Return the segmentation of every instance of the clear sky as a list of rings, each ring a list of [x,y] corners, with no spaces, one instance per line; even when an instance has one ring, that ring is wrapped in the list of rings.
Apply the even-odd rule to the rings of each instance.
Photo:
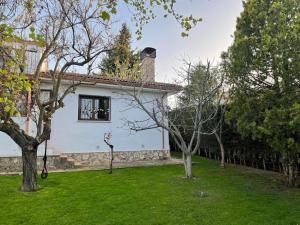
[[[200,17],[204,20],[196,26],[190,33],[189,38],[182,38],[180,34],[182,31],[179,24],[171,18],[164,19],[160,12],[157,19],[144,27],[143,39],[139,41],[133,40],[133,46],[142,49],[145,47],[153,47],[157,49],[156,70],[156,81],[171,82],[175,79],[176,75],[174,68],[179,68],[182,64],[182,58],[188,58],[194,62],[201,60],[203,63],[209,60],[217,62],[222,51],[226,50],[233,40],[232,36],[234,32],[236,23],[236,19],[240,14],[242,10],[242,0],[177,0],[177,11],[186,15],[193,14],[194,17]],[[120,18],[119,22],[124,21],[124,18]],[[134,34],[134,25],[131,28]],[[130,21],[127,21],[130,26]]]

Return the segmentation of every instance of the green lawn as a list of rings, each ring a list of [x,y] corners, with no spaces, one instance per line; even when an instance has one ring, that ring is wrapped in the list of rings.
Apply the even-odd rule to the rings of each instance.
[[[183,169],[181,165],[140,168],[116,169],[111,176],[105,171],[62,173],[50,174],[48,180],[38,180],[42,189],[35,193],[22,193],[18,191],[21,180],[21,176],[0,177],[0,225],[6,225],[20,224],[57,225],[69,224],[76,225],[100,224],[153,225],[165,224],[230,225],[262,224],[275,225],[292,225],[300,224],[300,189],[287,189],[279,179],[271,173],[265,173],[245,168],[228,167],[224,170],[219,167],[217,162],[197,158],[194,167],[195,180],[190,181],[183,179]],[[201,191],[207,192],[209,196],[204,198],[198,196]]]

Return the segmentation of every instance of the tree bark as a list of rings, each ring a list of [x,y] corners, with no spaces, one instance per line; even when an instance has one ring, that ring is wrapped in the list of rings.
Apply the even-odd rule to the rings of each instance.
[[[297,187],[296,181],[297,179],[297,164],[296,166],[294,162],[289,162],[288,167],[287,165],[288,172],[287,183],[289,187]]]
[[[199,147],[198,151],[197,151],[199,156],[201,156],[201,148]]]
[[[281,162],[278,162],[278,170],[280,173],[284,173],[283,168],[283,166]]]
[[[236,150],[234,150],[233,153],[233,160],[235,166],[236,164]]]
[[[297,160],[294,158],[297,158],[293,155],[285,154],[283,156],[282,163],[284,174],[286,178],[288,188],[289,187],[297,187],[297,172],[298,174],[297,167]]]
[[[21,191],[26,192],[33,192],[37,190],[37,147],[27,146],[22,149],[23,173],[23,181],[21,189]]]
[[[214,133],[217,140],[219,144],[221,155],[221,161],[220,165],[223,169],[225,166],[225,153],[223,144],[221,140],[221,139],[217,133],[216,131],[215,133]]]
[[[267,169],[266,166],[265,157],[263,157],[262,161],[263,159],[263,169],[266,170]]]
[[[192,179],[193,178],[192,171],[192,156],[191,154],[187,154],[183,153],[183,157],[185,169],[186,178],[188,179]]]

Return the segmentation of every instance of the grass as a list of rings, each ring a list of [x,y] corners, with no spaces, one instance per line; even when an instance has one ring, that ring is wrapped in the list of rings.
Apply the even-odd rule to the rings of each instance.
[[[160,225],[164,224],[177,225],[188,225],[192,224],[203,225],[265,225],[293,225],[300,224],[300,190],[286,188],[280,179],[272,173],[266,173],[246,168],[229,167],[224,170],[219,167],[217,162],[196,158],[194,166],[194,173],[197,178],[190,181],[183,179],[183,167],[178,165],[140,168],[117,169],[110,175],[105,171],[98,171],[50,174],[47,180],[39,180],[40,190],[35,193],[22,193],[18,190],[21,180],[21,176],[0,177],[0,225],[24,224],[36,225],[62,225],[66,224],[79,225],[99,224],[134,225]],[[198,193],[202,191],[207,192],[209,197],[201,198]]]

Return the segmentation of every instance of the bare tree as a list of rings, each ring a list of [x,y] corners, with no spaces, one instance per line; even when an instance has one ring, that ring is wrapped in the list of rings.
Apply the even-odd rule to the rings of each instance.
[[[188,62],[186,69],[180,75],[187,84],[179,95],[179,102],[174,106],[170,114],[166,102],[166,96],[162,95],[151,99],[145,97],[143,93],[143,86],[136,88],[132,91],[123,91],[127,93],[122,96],[130,96],[129,100],[129,108],[135,107],[143,111],[148,115],[148,119],[138,120],[126,120],[126,124],[133,131],[140,131],[157,128],[162,128],[169,132],[170,135],[183,154],[184,165],[186,178],[192,179],[192,157],[200,147],[201,139],[202,135],[215,134],[218,124],[213,127],[206,125],[216,118],[222,96],[221,91],[223,79],[219,77],[218,71],[214,68],[209,63],[205,66],[199,64],[195,66]]]

